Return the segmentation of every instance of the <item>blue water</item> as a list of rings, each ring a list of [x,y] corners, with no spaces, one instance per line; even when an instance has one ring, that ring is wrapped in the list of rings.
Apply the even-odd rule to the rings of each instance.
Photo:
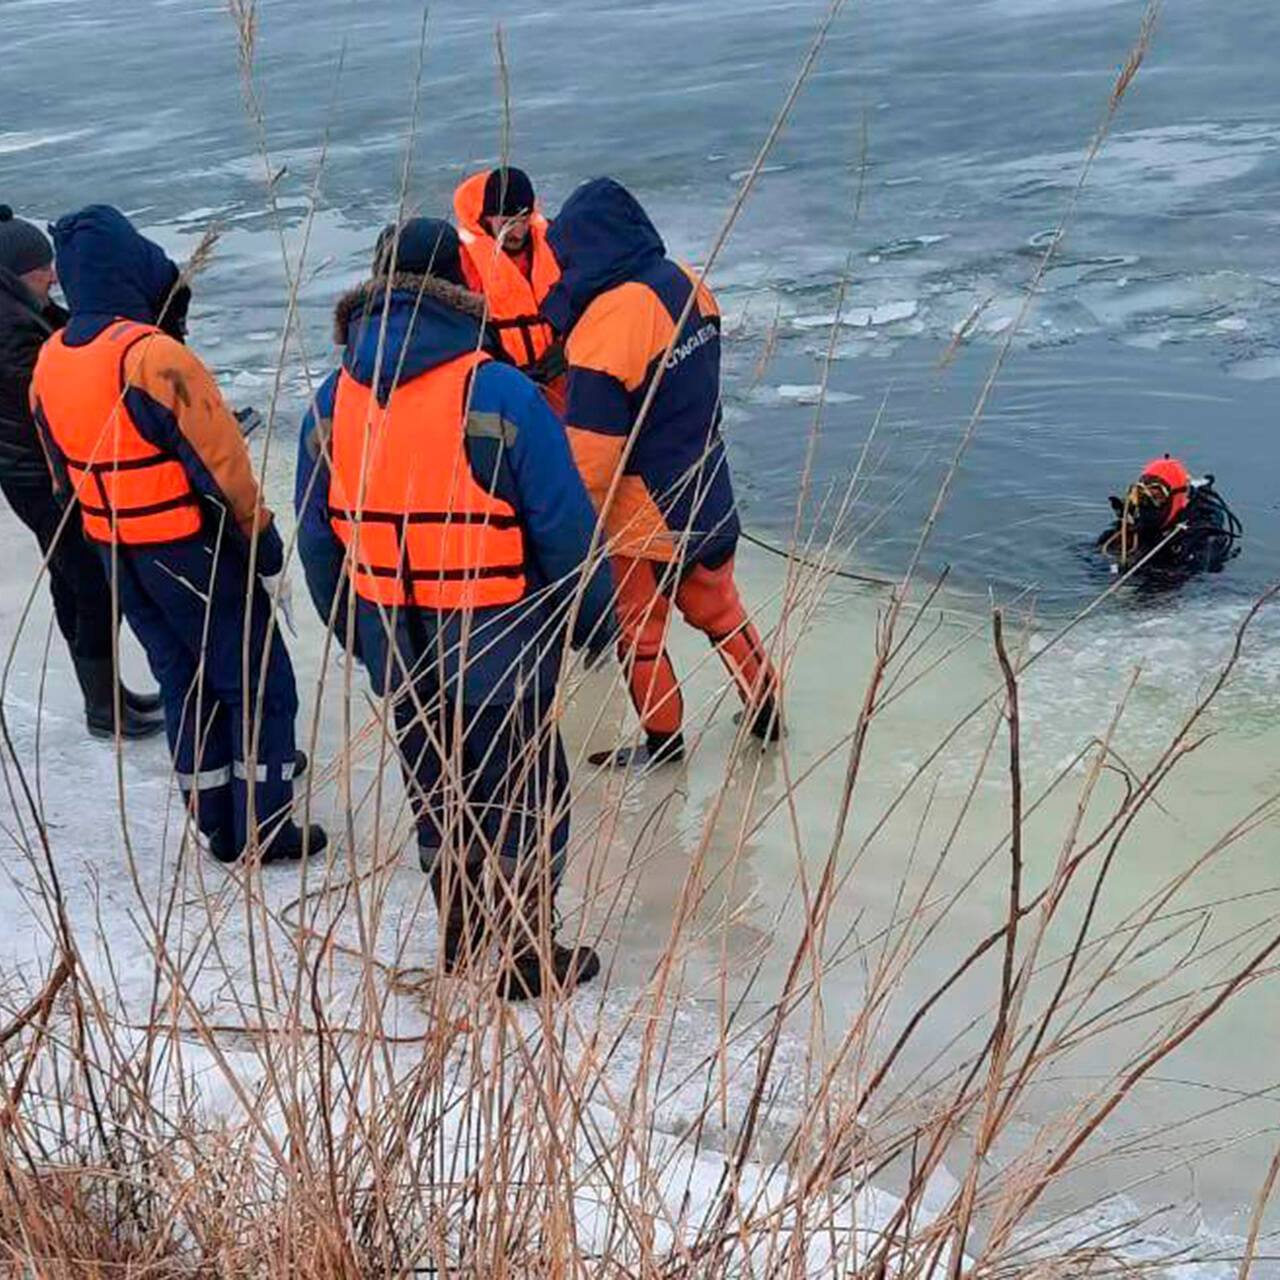
[[[1117,68],[1135,39],[1144,6],[1133,1],[1062,6],[1046,0],[897,4],[848,5],[713,275],[733,327],[727,384],[732,456],[749,522],[766,534],[790,528],[797,462],[812,416],[794,389],[817,383],[838,281],[847,272],[849,323],[838,344],[817,481],[837,483],[876,414],[889,450],[865,499],[897,498],[858,546],[859,559],[895,569],[903,564],[991,360],[1070,193]],[[1274,73],[1280,10],[1267,0],[1220,7],[1200,0],[1169,6],[1029,318],[924,564],[975,590],[1038,588],[1044,609],[1076,607],[1099,587],[1098,570],[1079,549],[1107,519],[1106,500],[1151,454],[1170,450],[1212,474],[1247,524],[1245,555],[1207,591],[1254,594],[1280,563],[1271,405],[1280,367],[1280,79]],[[403,181],[413,207],[441,212],[460,174],[499,154],[503,123],[494,27],[500,18],[510,70],[513,156],[533,172],[549,210],[583,177],[609,171],[635,187],[677,253],[702,258],[826,10],[816,3],[564,4],[514,13],[485,2],[422,13],[398,0],[273,0],[260,6],[255,78],[285,238],[296,255],[314,184],[319,203],[303,273],[304,356],[294,347],[284,360],[282,422],[296,422],[310,377],[329,360],[327,313],[339,288],[360,276],[377,226],[394,213]],[[218,261],[200,285],[193,338],[243,399],[264,398],[276,375],[284,277],[257,129],[244,101],[232,24],[222,4],[155,3],[134,14],[86,0],[6,0],[4,70],[11,110],[0,133],[4,196],[20,208],[50,215],[91,199],[118,202],[180,253],[214,223],[224,230]],[[955,329],[979,307],[971,341],[944,373],[935,368]],[[774,357],[762,374],[757,363],[775,327]]]

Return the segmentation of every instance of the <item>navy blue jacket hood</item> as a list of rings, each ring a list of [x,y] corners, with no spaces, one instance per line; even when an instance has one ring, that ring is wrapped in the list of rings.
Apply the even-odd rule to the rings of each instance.
[[[352,290],[339,301],[335,313],[335,341],[346,348],[342,367],[362,385],[373,387],[380,403],[386,404],[394,387],[467,353],[489,348],[485,335],[483,297],[453,283],[430,276],[398,274],[390,279],[375,279]]]
[[[49,229],[55,249],[59,280],[73,317],[67,336],[73,342],[86,340],[111,320],[119,316],[144,324],[156,323],[181,273],[160,247],[140,234],[119,210],[105,205],[92,205],[62,218]]]
[[[542,305],[543,316],[561,333],[566,334],[597,295],[641,274],[649,266],[665,257],[665,245],[642,207],[623,186],[611,178],[595,178],[575,189],[549,228],[548,241],[561,268],[561,278]]]

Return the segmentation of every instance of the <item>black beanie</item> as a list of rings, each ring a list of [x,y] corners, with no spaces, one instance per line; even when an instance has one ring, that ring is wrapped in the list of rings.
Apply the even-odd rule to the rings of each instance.
[[[14,217],[12,209],[7,205],[0,204],[0,266],[19,276],[50,266],[54,257],[52,246],[42,231],[32,223]]]
[[[493,169],[486,180],[481,216],[512,216],[533,211],[535,202],[535,194],[532,182],[523,170],[513,167]]]
[[[411,219],[401,226],[390,224],[379,234],[374,257],[374,276],[382,277],[392,272],[431,276],[465,287],[466,283],[462,268],[460,243],[456,230],[445,220],[420,217]]]

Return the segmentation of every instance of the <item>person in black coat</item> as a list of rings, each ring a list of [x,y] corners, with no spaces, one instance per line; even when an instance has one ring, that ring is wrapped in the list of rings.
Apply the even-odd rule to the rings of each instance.
[[[68,645],[85,701],[87,727],[93,736],[111,738],[115,733],[112,607],[110,591],[99,556],[86,544],[78,517],[64,520],[65,508],[55,495],[50,470],[32,417],[28,396],[34,366],[44,341],[67,323],[67,313],[49,298],[56,280],[51,243],[36,225],[14,217],[11,208],[0,204],[0,488],[14,513],[33,532],[48,563],[50,586],[58,626]],[[158,696],[136,694],[122,687],[121,734],[130,739],[161,733],[164,727]]]

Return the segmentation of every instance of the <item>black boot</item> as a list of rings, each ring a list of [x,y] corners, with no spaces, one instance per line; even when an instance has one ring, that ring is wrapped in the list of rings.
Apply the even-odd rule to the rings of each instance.
[[[596,952],[587,945],[567,949],[554,941],[550,948],[550,968],[557,994],[568,995],[577,987],[592,980],[600,971],[600,961]],[[539,998],[548,982],[547,968],[536,951],[516,956],[500,978],[498,991],[501,998],[513,1002]]]
[[[759,741],[770,744],[779,742],[783,735],[783,729],[780,712],[775,699],[771,696],[767,696],[757,704],[735,716],[735,723],[739,723],[745,717],[750,719],[750,733]]]
[[[577,986],[590,982],[600,971],[600,960],[595,950],[586,945],[564,947],[554,937],[557,928],[553,909],[550,934],[544,946],[539,944],[542,884],[534,882],[527,887],[518,906],[507,903],[503,912],[512,917],[515,934],[511,956],[504,959],[504,968],[498,983],[498,994],[503,1000],[516,1001],[539,998],[546,989],[567,997]]]
[[[588,756],[588,763],[594,767],[609,767],[620,770],[657,768],[663,765],[680,763],[685,756],[685,747],[682,733],[678,730],[672,733],[648,732],[645,744],[594,753]]]
[[[124,704],[128,709],[141,716],[155,718],[163,716],[163,701],[159,692],[152,694],[140,694],[122,685],[121,691]]]
[[[210,853],[218,861],[225,864],[230,864],[236,862],[240,855],[240,851],[236,844],[234,831],[220,830],[207,835],[206,839]]]
[[[444,900],[446,890],[444,872],[438,857],[429,878],[440,921],[442,971],[449,975],[466,970],[478,961],[487,936],[481,867],[449,868],[448,901]]]
[[[261,848],[261,860],[263,864],[287,861],[299,861],[303,856],[314,857],[324,853],[328,846],[328,838],[324,829],[315,823],[304,829],[292,821],[288,821],[270,835]]]
[[[75,659],[76,674],[84,696],[87,727],[91,736],[101,739],[113,739],[116,731],[114,708],[115,688],[114,667],[110,658],[102,659]],[[123,695],[122,689],[120,734],[123,739],[140,739],[152,736],[164,730],[163,719],[137,713]]]
[[[261,861],[264,865],[277,862],[300,860],[303,856],[304,830],[293,822],[288,822],[271,835],[261,847]],[[239,861],[243,851],[237,847],[234,832],[220,831],[207,835],[208,850],[218,862],[232,864]],[[328,847],[328,836],[322,827],[312,824],[309,829],[309,838],[306,842],[306,854],[310,857],[323,853]]]

